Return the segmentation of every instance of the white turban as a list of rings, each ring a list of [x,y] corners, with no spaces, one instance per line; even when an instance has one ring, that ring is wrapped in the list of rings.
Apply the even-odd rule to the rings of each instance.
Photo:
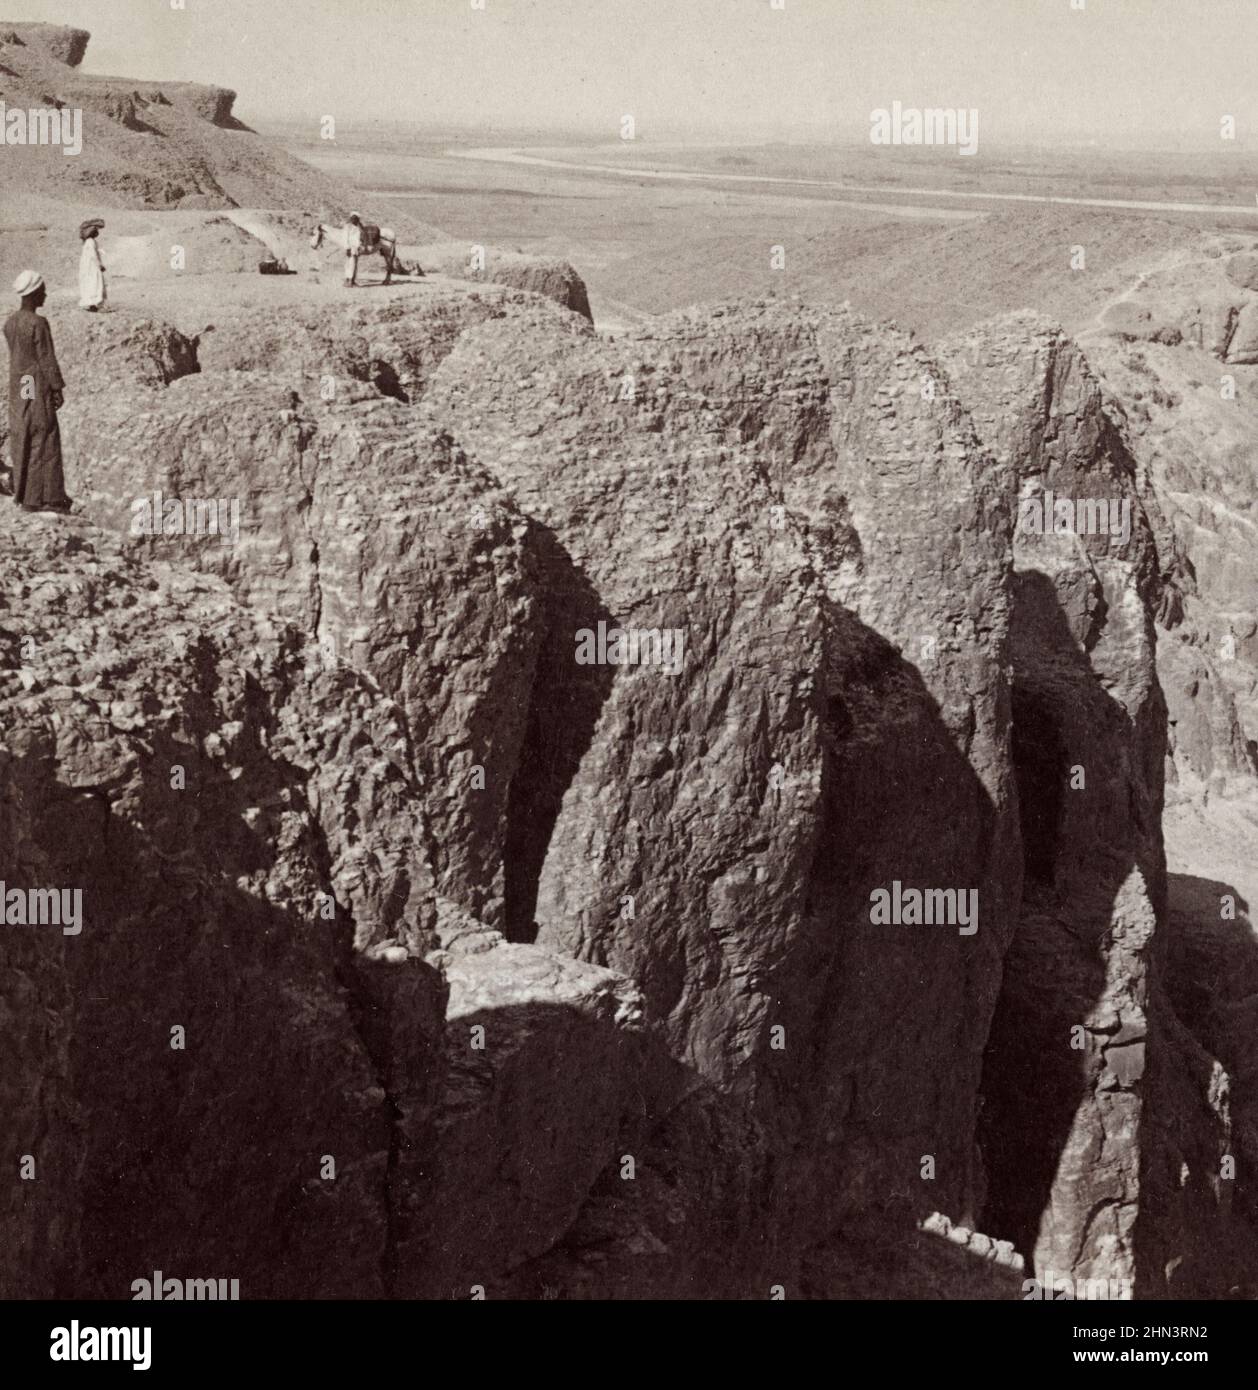
[[[21,273],[14,282],[13,288],[19,296],[24,298],[38,290],[44,283],[41,274],[28,270]]]

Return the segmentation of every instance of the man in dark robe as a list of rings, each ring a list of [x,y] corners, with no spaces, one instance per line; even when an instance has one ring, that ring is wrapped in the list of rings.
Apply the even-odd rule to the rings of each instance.
[[[47,299],[42,276],[27,270],[13,284],[20,298],[20,308],[5,321],[4,334],[9,352],[9,432],[14,471],[14,501],[28,511],[70,511],[70,500],[65,493],[61,447],[57,413],[63,402],[64,384],[54,349],[49,323],[37,311]]]

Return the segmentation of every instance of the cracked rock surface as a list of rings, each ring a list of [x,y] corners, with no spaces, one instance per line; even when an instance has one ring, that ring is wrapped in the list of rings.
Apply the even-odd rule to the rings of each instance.
[[[1162,975],[1167,891],[1160,822],[1166,725],[1154,643],[1169,584],[1158,550],[1164,519],[1124,427],[1077,345],[1040,319],[1000,320],[936,351],[850,312],[744,303],[676,314],[613,344],[577,316],[521,289],[428,287],[420,303],[228,316],[182,362],[176,330],[114,322],[133,378],[122,391],[67,404],[68,484],[83,513],[69,523],[3,521],[26,578],[5,616],[11,836],[24,874],[81,881],[116,913],[103,940],[6,935],[17,1001],[1,1018],[44,1081],[24,1088],[19,1129],[75,1135],[46,1194],[17,1210],[27,1265],[47,1286],[106,1289],[121,1266],[163,1267],[230,1223],[219,1262],[250,1273],[250,1294],[557,1297],[858,1296],[873,1249],[893,1249],[915,1295],[1016,1297],[1022,1271],[1130,1281],[1142,1296],[1232,1279],[1203,1253],[1237,1225],[1212,1171],[1230,1140],[1226,1066],[1180,1019]],[[1018,527],[1020,497],[1041,487],[1130,503],[1126,537],[1027,536]],[[108,745],[66,734],[48,700],[90,701],[61,644],[118,649],[103,673]],[[976,927],[871,920],[871,893],[891,887],[976,894]],[[236,534],[135,533],[136,504],[155,497],[235,503]],[[189,1196],[192,1146],[211,1109],[235,1140],[200,1190],[237,1193],[239,1223]],[[583,664],[581,642],[626,630],[675,635],[674,661]],[[176,1022],[188,1033],[121,1137],[107,1125]],[[106,1174],[155,1215],[114,1238]],[[85,826],[56,860],[40,806],[65,802]],[[169,788],[182,742],[195,749],[196,798]],[[98,1084],[85,1048],[120,1058]],[[20,655],[28,632],[49,648],[42,667]]]

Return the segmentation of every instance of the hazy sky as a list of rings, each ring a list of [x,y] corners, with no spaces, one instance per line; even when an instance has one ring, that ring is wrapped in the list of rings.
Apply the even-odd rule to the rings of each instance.
[[[779,10],[768,0],[485,0],[481,11],[469,0],[187,0],[184,12],[169,9],[169,0],[0,0],[4,16],[75,24],[93,32],[84,70],[142,77],[212,81],[237,89],[241,117],[336,115],[339,124],[373,117],[451,124],[580,128],[615,139],[624,113],[633,113],[641,138],[683,129],[781,131],[808,125],[837,140],[868,138],[870,110],[891,105],[979,108],[984,141],[1166,143],[1167,136],[1218,150],[1220,117],[1236,116],[1240,145],[1258,145],[1258,0],[1087,0],[1081,13],[1067,0],[786,0]]]

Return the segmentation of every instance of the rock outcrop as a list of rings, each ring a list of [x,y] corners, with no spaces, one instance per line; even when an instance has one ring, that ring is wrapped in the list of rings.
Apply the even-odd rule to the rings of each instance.
[[[59,63],[71,68],[78,67],[85,55],[90,36],[88,31],[76,28],[36,22],[0,22],[0,44],[8,46],[29,47]]]
[[[72,397],[79,393],[93,400],[117,397],[120,391],[127,400],[132,390],[142,391],[164,386],[180,377],[199,371],[196,341],[169,325],[151,320],[128,317],[123,321],[81,315],[57,325],[55,347]],[[8,421],[8,393],[0,398],[0,448],[3,452],[0,473],[9,482]]]
[[[1166,919],[1166,882],[1160,823],[1167,720],[1157,671],[1154,622],[1164,582],[1120,408],[1108,401],[1078,348],[1050,325],[1024,318],[943,346],[942,354],[983,438],[1018,479],[1023,494],[1013,547],[1013,753],[1018,779],[1025,875],[1021,920],[1006,965],[987,1058],[981,1131],[990,1184],[985,1229],[1013,1238],[1039,1272],[1069,1270],[1076,1279],[1127,1279],[1140,1296],[1161,1296],[1174,1269],[1177,1289],[1219,1294],[1229,1280],[1209,1254],[1228,1200],[1217,1179],[1229,1133],[1212,1061],[1197,1056],[1162,995],[1157,962]],[[1064,500],[1072,513],[1071,532],[1058,534],[1035,523]],[[1164,1134],[1158,1124],[1185,1114],[1196,1118],[1181,1135]],[[1141,1213],[1156,1205],[1160,1221],[1141,1225]],[[1104,508],[1077,512],[1079,498]]]
[[[1146,1227],[1146,1235],[1166,1239],[1186,1169],[1206,1176],[1217,1197],[1211,1264],[1235,1295],[1254,1296],[1252,1140],[1258,1095],[1250,1027],[1255,983],[1251,906],[1258,888],[1251,873],[1258,830],[1258,571],[1253,564],[1255,527],[1252,441],[1258,426],[1258,378],[1252,365],[1256,284],[1252,240],[1229,237],[1207,241],[1200,259],[1183,260],[1150,277],[1141,294],[1158,316],[1183,325],[1183,342],[1130,348],[1101,341],[1088,348],[1108,387],[1127,404],[1130,451],[1162,514],[1157,541],[1167,583],[1158,612],[1158,669],[1168,706],[1167,807],[1163,819],[1169,870],[1169,932],[1162,933],[1160,987],[1170,1003],[1161,1067],[1150,1049],[1151,1084],[1160,1095],[1154,1115],[1165,1161],[1149,1174],[1151,1201],[1167,1218]],[[1168,1264],[1173,1286],[1200,1276],[1201,1250]],[[1205,1121],[1210,1109],[1230,1117],[1226,1147],[1220,1152],[1217,1125]]]
[[[393,705],[362,675],[326,664],[300,631],[240,608],[220,581],[137,561],[103,533],[1,510],[0,529],[6,584],[0,602],[0,698],[4,711],[0,774],[5,889],[64,889],[82,896],[77,929],[8,923],[3,940],[5,1083],[0,1105],[9,1151],[30,1156],[29,1181],[6,1185],[4,1295],[128,1298],[132,1280],[160,1267],[191,1277],[229,1271],[258,1296],[311,1295],[313,1284],[348,1297],[387,1292],[395,1228],[389,1197],[422,1152],[397,1140],[403,1122],[415,1136],[430,1119],[445,986],[422,958],[436,926],[408,740]]]
[[[418,247],[418,256],[425,269],[458,278],[491,283],[534,292],[554,300],[588,320],[592,317],[586,286],[575,269],[567,262],[545,259],[484,247],[466,248],[444,242]]]
[[[201,119],[217,126],[230,128],[239,125],[232,112],[237,95],[235,91],[219,86],[185,82],[181,83],[164,83],[155,90],[160,95],[148,97],[150,101],[165,99],[192,111]]]
[[[1146,492],[1157,497],[1157,543],[1168,587],[1158,613],[1161,630],[1158,659],[1170,717],[1169,789],[1173,799],[1198,799],[1204,794],[1247,795],[1258,787],[1258,571],[1251,561],[1255,531],[1251,442],[1258,425],[1258,374],[1253,367],[1213,361],[1204,344],[1187,339],[1182,345],[1141,344],[1137,349],[1102,342],[1088,349],[1109,390],[1125,403],[1130,447]]]
[[[59,108],[68,118],[81,111],[81,147],[68,157],[62,147],[69,142],[7,144],[2,179],[6,192],[28,196],[34,192],[116,207],[316,206],[337,201],[343,191],[336,182],[279,150],[243,125],[233,114],[234,92],[222,87],[179,82],[163,83],[85,74],[79,69],[90,36],[84,31],[33,24],[0,24],[0,95],[11,109]]]
[[[515,1297],[764,1296],[772,1283],[816,1297],[847,1289],[874,1242],[898,1243],[924,1282],[1015,1297],[1010,1242],[1030,1270],[1130,1282],[1143,1295],[1211,1287],[1199,1251],[1231,1218],[1209,1167],[1227,1144],[1226,1078],[1211,1052],[1179,1025],[1158,975],[1166,893],[1159,824],[1165,730],[1152,627],[1167,584],[1125,428],[1070,340],[1038,321],[1008,321],[931,355],[908,338],[844,312],[743,305],[678,315],[616,345],[536,296],[486,286],[480,297],[428,294],[421,311],[383,305],[276,318],[243,315],[197,344],[197,373],[162,372],[176,339],[126,358],[135,385],[67,407],[72,492],[138,573],[174,564],[272,622],[391,712],[409,821],[344,817],[347,842],[375,826],[374,869],[333,893],[356,925],[340,980],[427,954],[413,1029],[394,999],[372,1008],[366,1056],[388,1072],[382,1289],[414,1296],[463,1296],[475,1284]],[[1123,537],[1029,537],[1018,530],[1020,490],[1040,488],[1130,504]],[[146,499],[236,502],[239,536],[186,535],[184,523],[134,535]],[[871,911],[879,890],[974,896],[974,921],[884,923]],[[636,664],[600,662],[610,632],[645,633]],[[976,1234],[941,1256],[933,1212]],[[281,904],[281,941],[305,919]],[[317,752],[294,765],[317,778]]]

